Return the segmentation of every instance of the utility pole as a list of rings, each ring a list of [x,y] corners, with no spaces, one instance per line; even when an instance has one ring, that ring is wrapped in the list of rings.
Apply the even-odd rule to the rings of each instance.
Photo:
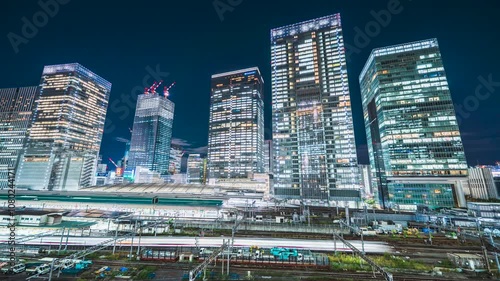
[[[378,272],[383,275],[384,279],[387,281],[393,281],[393,277],[392,273],[389,272],[384,269],[378,265],[366,255],[362,253],[355,247],[350,243],[341,237],[336,233],[334,233],[335,236],[344,243],[344,245],[350,248],[353,252],[353,254],[357,254],[358,255],[370,265],[372,266],[372,268]]]
[[[221,276],[225,275],[224,274],[224,262],[223,260],[224,254],[223,250],[221,253],[222,260],[221,258],[222,269]],[[225,245],[226,241],[227,240],[223,239],[222,244]]]
[[[58,250],[58,255],[60,251],[61,251],[63,239],[64,238],[65,228],[63,228],[62,231],[61,237]]]
[[[129,260],[132,260],[132,254],[133,248],[134,238],[136,234],[137,219],[136,218],[133,230],[133,234],[132,236],[130,249],[129,256]]]
[[[51,263],[49,276],[48,279],[50,281],[52,280],[52,273],[54,269],[54,264],[57,259],[53,259]]]
[[[430,222],[428,225],[429,238],[429,242],[432,247],[432,242],[433,244],[432,239],[432,232],[430,226]]]
[[[229,256],[232,254],[234,243],[235,234],[240,224],[243,220],[243,217],[242,220],[238,220],[238,213],[236,213],[236,217],[234,226],[232,228],[231,240],[229,241],[228,239],[228,247],[229,251],[228,252],[227,271],[227,275],[229,275],[230,261],[231,257]]]
[[[347,226],[350,226],[350,222],[349,211],[349,207],[347,202],[345,203],[347,203],[345,207],[345,213]]]
[[[491,273],[491,268],[489,262],[488,255],[484,240],[484,236],[481,233],[481,229],[479,219],[476,219],[476,225],[479,238],[481,243],[481,247],[483,252],[485,263],[487,267],[488,272]]]
[[[70,229],[68,229],[66,237],[65,245],[64,250],[65,251],[67,250],[69,237],[70,231]]]
[[[140,251],[141,242],[142,232],[142,224],[141,222],[139,229],[139,235],[138,246],[137,250],[136,257],[139,257]]]
[[[334,232],[333,236],[334,240],[334,253],[336,256],[337,252],[337,237]]]
[[[116,244],[118,232],[118,228],[120,224],[119,223],[118,219],[117,218],[116,222],[115,237],[113,245],[113,250],[112,254],[114,255],[115,254]]]
[[[189,272],[189,281],[195,281],[196,277],[203,271],[205,271],[207,266],[213,262],[215,262],[215,267],[216,265],[216,260],[218,255],[221,255],[224,250],[228,248],[228,244],[223,243],[219,249],[213,252],[213,253],[194,269]]]
[[[344,223],[345,222],[340,221],[341,225],[345,224],[345,226],[353,231],[353,233],[358,234],[360,234],[361,238],[362,250],[362,254],[365,255],[364,239],[363,232],[363,231],[358,228],[355,228],[351,226]]]
[[[308,227],[310,228],[311,225],[310,220],[310,210],[309,206],[307,206],[307,210],[308,222]]]
[[[368,215],[367,206],[365,202],[364,207],[365,221],[365,225],[368,225]]]
[[[497,272],[499,272],[500,270],[500,264],[499,260],[498,253],[494,252],[496,262],[497,268]]]

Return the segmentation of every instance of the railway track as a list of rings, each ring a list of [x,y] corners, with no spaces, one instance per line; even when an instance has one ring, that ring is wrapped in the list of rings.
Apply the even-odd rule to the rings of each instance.
[[[316,280],[319,278],[326,281],[331,280],[375,280],[385,280],[379,273],[374,277],[373,273],[365,273],[359,272],[355,273],[351,272],[334,272],[324,271],[299,270],[287,269],[285,273],[282,269],[265,268],[251,265],[233,264],[232,262],[231,267],[236,271],[244,274],[248,271],[266,271],[264,275],[257,275],[257,280],[282,280],[289,281],[298,279],[292,279],[298,277],[305,281],[309,278]],[[457,280],[456,276],[448,278],[444,277],[438,277],[427,275],[417,275],[413,274],[410,276],[398,273],[394,275],[394,281],[446,281]],[[133,265],[143,265],[156,266],[162,269],[183,270],[187,272],[193,268],[189,263],[166,263],[150,262],[132,261]],[[118,266],[124,266],[124,261],[96,261],[93,263],[97,265]],[[161,276],[157,276],[160,278],[155,280],[161,280]],[[284,275],[280,277],[275,274]],[[470,279],[462,279],[465,280],[472,280]]]

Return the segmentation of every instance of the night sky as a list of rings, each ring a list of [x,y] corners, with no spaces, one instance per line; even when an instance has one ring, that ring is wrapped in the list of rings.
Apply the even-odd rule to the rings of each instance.
[[[400,0],[400,13],[393,15],[387,25],[372,33],[363,46],[355,43],[356,28],[363,30],[375,18],[370,11],[386,10],[393,0],[282,1],[218,0],[220,8],[227,3],[239,4],[222,14],[222,21],[215,8],[213,0],[181,1],[131,1],[58,0],[66,3],[44,21],[42,9],[38,2],[13,0],[0,3],[0,63],[0,88],[37,85],[44,65],[78,62],[113,83],[101,151],[104,160],[110,157],[118,161],[123,155],[125,144],[115,141],[116,137],[130,138],[129,127],[132,127],[134,112],[135,97],[140,91],[132,91],[143,88],[143,80],[153,70],[158,69],[166,83],[178,82],[171,92],[171,100],[176,104],[173,135],[175,143],[183,144],[189,152],[205,152],[208,135],[210,80],[212,74],[255,66],[259,67],[265,79],[266,139],[271,139],[270,29],[339,12],[341,16],[346,45],[353,46],[347,63],[353,107],[353,114],[359,162],[368,163],[358,78],[360,72],[373,48],[431,38],[438,38],[453,99],[456,106],[465,104],[460,126],[469,165],[491,164],[500,159],[500,110],[500,58],[499,51],[500,3],[496,1],[421,1]],[[38,15],[37,21],[40,28],[20,41],[17,54],[8,38],[23,35],[23,16],[33,23],[33,15]],[[479,77],[495,81],[481,89],[481,101],[475,97],[476,88],[482,84]]]

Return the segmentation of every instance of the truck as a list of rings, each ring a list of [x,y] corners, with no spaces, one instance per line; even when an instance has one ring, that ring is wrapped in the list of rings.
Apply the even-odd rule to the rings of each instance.
[[[310,263],[315,261],[315,258],[311,255],[307,255],[300,253],[298,253],[297,260],[297,261],[306,263]]]
[[[359,231],[365,236],[373,236],[377,235],[377,232],[370,227],[363,227],[359,228]]]
[[[69,267],[67,262],[66,264],[67,266],[65,267],[61,267],[63,268],[62,271],[63,274],[71,274],[73,275],[78,274],[87,269],[92,265],[92,261],[88,260],[74,260],[74,266],[70,266]]]
[[[213,254],[214,251],[206,248],[201,248],[199,254],[201,255],[199,256],[206,257],[207,257]]]
[[[401,224],[389,224],[386,222],[382,222],[374,224],[374,228],[377,234],[387,234],[394,233],[401,234],[403,230],[403,228]]]
[[[454,232],[448,232],[450,233],[446,233],[445,236],[447,238],[457,240],[458,238],[456,233]]]
[[[271,254],[280,260],[288,260],[292,257],[298,257],[298,251],[295,249],[281,248],[275,247],[270,250]]]

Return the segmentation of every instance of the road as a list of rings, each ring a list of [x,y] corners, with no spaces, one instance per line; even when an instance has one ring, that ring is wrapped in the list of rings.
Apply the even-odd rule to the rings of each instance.
[[[266,238],[261,238],[235,237],[234,247],[243,247],[258,246],[264,248],[281,247],[301,249],[316,251],[334,251],[334,244],[333,240],[318,240],[296,239]],[[144,236],[141,239],[141,247],[176,247],[180,246],[191,247],[195,247],[196,242],[195,237],[176,237],[160,236],[158,237]],[[87,246],[91,246],[109,239],[113,237],[69,237],[68,245]],[[377,253],[394,252],[394,249],[385,242],[369,241],[365,241],[365,252],[370,253]],[[221,245],[223,239],[227,239],[230,237],[205,237],[197,239],[199,247],[217,247]],[[59,245],[61,238],[57,236],[45,237],[32,240],[25,243],[25,245]],[[351,251],[341,242],[337,240],[337,251]],[[358,240],[348,241],[360,250],[362,242]],[[116,245],[127,246],[131,245],[131,238],[120,242]],[[8,236],[0,236],[0,244],[7,243]],[[134,240],[134,247],[138,242],[138,236]],[[65,237],[63,242],[65,244]]]

